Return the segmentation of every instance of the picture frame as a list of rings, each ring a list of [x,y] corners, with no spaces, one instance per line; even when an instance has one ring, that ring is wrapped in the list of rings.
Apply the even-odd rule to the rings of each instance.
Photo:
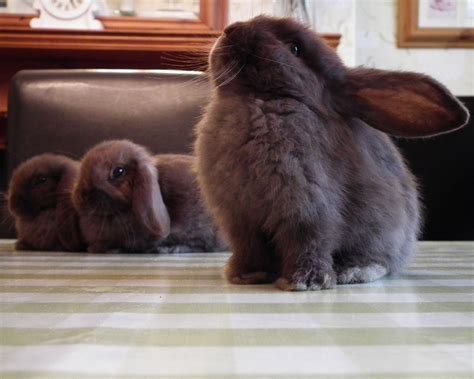
[[[398,47],[405,48],[474,48],[474,0],[398,0]]]

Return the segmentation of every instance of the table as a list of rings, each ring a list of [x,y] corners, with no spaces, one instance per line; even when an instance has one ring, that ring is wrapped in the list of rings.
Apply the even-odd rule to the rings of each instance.
[[[103,255],[13,252],[12,241],[0,241],[0,378],[106,378],[110,377],[223,378],[295,378],[299,377],[346,378],[386,377],[391,378],[473,378],[474,242],[420,242],[419,254],[408,270],[399,277],[362,285],[349,285],[322,292],[295,293],[281,292],[270,285],[238,286],[227,284],[220,275],[229,253],[205,253],[181,255]]]

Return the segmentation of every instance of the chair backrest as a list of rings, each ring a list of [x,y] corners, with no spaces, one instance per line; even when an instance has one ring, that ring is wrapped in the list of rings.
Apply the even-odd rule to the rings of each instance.
[[[15,168],[30,157],[47,152],[61,153],[79,159],[89,148],[102,141],[112,139],[129,139],[147,147],[154,153],[191,153],[194,137],[194,129],[210,96],[210,87],[205,75],[199,72],[164,70],[26,70],[18,73],[12,80],[10,88],[6,154],[7,168],[7,183]],[[0,238],[14,237],[14,232],[9,223],[0,221]],[[6,206],[0,198],[0,210],[5,210]]]
[[[90,147],[104,140],[125,138],[148,147],[153,153],[191,153],[194,133],[193,129],[209,99],[210,87],[204,74],[198,72],[163,70],[150,71],[128,70],[27,70],[19,72],[13,79],[10,90],[7,135],[7,179],[11,176],[13,169],[30,157],[46,152],[63,153],[72,157],[80,158]]]

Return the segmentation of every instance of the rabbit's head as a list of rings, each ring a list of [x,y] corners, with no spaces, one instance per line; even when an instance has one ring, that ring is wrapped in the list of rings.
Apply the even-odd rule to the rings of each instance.
[[[164,203],[158,183],[158,173],[151,155],[146,149],[127,140],[106,141],[91,149],[84,157],[82,161],[79,179],[73,195],[74,204],[80,215],[85,214],[92,214],[113,216],[116,212],[127,213],[149,233],[157,237],[164,238],[169,234],[170,224],[168,212]]]
[[[32,220],[43,211],[55,208],[62,197],[67,196],[72,189],[79,170],[78,163],[71,159],[64,156],[51,154],[42,154],[28,160],[19,166],[14,172],[11,179],[8,192],[8,204],[10,212],[14,217]]]
[[[210,73],[217,93],[250,94],[265,100],[287,97],[303,103],[318,116],[328,117],[359,118],[371,126],[390,134],[407,137],[428,136],[447,132],[459,128],[467,123],[469,116],[466,109],[444,86],[428,76],[407,72],[395,72],[364,68],[351,69],[344,65],[333,49],[326,45],[322,38],[309,29],[293,20],[259,16],[249,21],[234,23],[226,28],[211,52],[209,61]]]

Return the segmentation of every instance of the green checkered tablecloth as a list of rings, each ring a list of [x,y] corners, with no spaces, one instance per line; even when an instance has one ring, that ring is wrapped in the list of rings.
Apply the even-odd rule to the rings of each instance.
[[[254,286],[232,286],[223,281],[221,271],[229,253],[148,256],[134,255],[98,255],[13,252],[12,241],[1,241],[0,249],[0,378],[118,378],[237,378],[295,378],[299,377],[344,378],[388,377],[393,378],[473,378],[474,344],[473,319],[474,242],[420,243],[419,254],[407,272],[401,276],[363,285],[342,286],[329,291],[300,293],[279,292],[270,285]]]

